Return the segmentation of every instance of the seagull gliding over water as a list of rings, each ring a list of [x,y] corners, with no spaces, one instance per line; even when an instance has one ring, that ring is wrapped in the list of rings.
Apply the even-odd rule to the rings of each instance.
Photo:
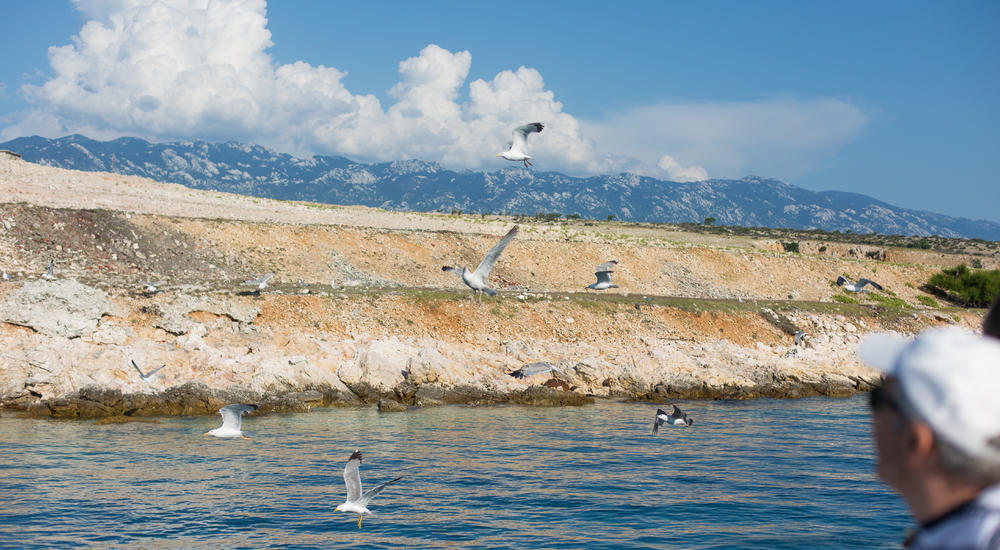
[[[354,512],[358,514],[358,528],[360,528],[364,513],[371,513],[367,507],[368,503],[387,486],[400,480],[402,476],[397,477],[372,489],[362,493],[362,485],[360,477],[359,467],[362,461],[362,455],[359,449],[351,454],[344,470],[344,478],[347,491],[347,500],[335,508],[336,511]]]
[[[229,438],[242,437],[248,439],[241,432],[242,415],[254,411],[260,407],[254,404],[231,404],[219,409],[219,412],[223,419],[223,424],[219,427],[206,432],[204,435],[211,435],[221,438]]]
[[[686,427],[693,424],[693,420],[689,419],[687,414],[682,411],[675,405],[673,405],[673,411],[669,415],[661,409],[657,410],[652,430],[652,434],[657,434],[661,425],[685,426]]]

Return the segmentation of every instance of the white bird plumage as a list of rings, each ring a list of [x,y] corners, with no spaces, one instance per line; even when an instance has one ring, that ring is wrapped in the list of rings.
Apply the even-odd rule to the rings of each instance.
[[[274,275],[274,273],[269,273],[255,279],[245,280],[242,285],[256,287],[256,292],[259,294],[261,290],[267,287],[269,282]]]
[[[598,290],[602,290],[610,288],[620,288],[616,285],[611,283],[611,275],[619,262],[616,260],[612,260],[598,265],[595,269],[595,274],[598,281],[586,287],[587,288]]]
[[[516,127],[512,133],[512,139],[506,151],[497,154],[496,156],[512,161],[519,161],[523,162],[526,168],[532,166],[530,160],[533,158],[527,154],[527,146],[526,142],[528,134],[533,133],[541,133],[545,126],[542,123],[536,122]]]
[[[150,293],[154,293],[158,291],[158,287],[160,287],[166,284],[166,281],[153,281],[145,280],[138,283],[145,288],[146,292]]]
[[[222,438],[227,438],[244,437],[241,430],[242,420],[242,415],[254,411],[260,407],[254,404],[231,404],[219,409],[219,413],[222,417],[223,423],[220,427],[210,430],[204,434]]]
[[[50,259],[50,263],[49,263],[46,271],[43,275],[44,278],[48,280],[52,280],[55,278],[54,271],[54,261]]]
[[[364,514],[371,514],[367,506],[371,500],[387,486],[400,480],[402,475],[375,487],[363,493],[359,467],[362,461],[362,455],[360,450],[355,450],[349,458],[343,474],[347,492],[347,500],[334,509],[338,511],[358,513],[358,528],[360,528]]]
[[[479,291],[491,296],[497,295],[497,291],[491,288],[487,284],[487,280],[490,272],[500,255],[517,234],[519,230],[519,226],[515,225],[495,246],[488,251],[474,272],[464,267],[460,268],[452,266],[443,266],[441,271],[446,271],[459,273],[464,283],[474,291],[474,295],[478,295]]]

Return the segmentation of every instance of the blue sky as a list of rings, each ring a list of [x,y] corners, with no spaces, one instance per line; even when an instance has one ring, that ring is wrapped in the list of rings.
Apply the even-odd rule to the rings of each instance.
[[[128,134],[152,140],[194,139],[255,141],[292,154],[342,154],[358,160],[427,159],[449,167],[493,170],[506,165],[493,155],[505,147],[512,126],[540,119],[549,127],[529,141],[537,169],[582,174],[628,170],[666,179],[736,178],[751,174],[780,179],[810,189],[860,192],[899,206],[1000,222],[1000,184],[994,162],[1000,145],[1000,2],[632,2],[619,7],[605,2],[543,2],[521,5],[517,15],[500,11],[505,4],[477,2],[410,2],[240,1],[44,0],[37,2],[5,2],[0,31],[7,54],[0,68],[0,139],[39,133],[51,137],[77,132],[102,140]]]

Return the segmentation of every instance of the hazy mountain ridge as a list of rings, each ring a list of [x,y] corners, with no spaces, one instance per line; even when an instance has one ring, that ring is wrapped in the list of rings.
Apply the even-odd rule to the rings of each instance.
[[[533,213],[555,212],[602,220],[612,215],[621,220],[659,222],[699,222],[709,216],[726,225],[781,227],[913,235],[932,235],[1000,240],[1000,223],[900,208],[860,194],[836,191],[814,192],[772,179],[749,176],[741,179],[678,183],[630,174],[576,177],[509,166],[493,172],[452,171],[432,162],[412,160],[365,164],[334,156],[315,156],[304,160],[257,145],[195,141],[154,144],[133,137],[104,142],[74,135],[56,139],[28,137],[0,143],[0,148],[13,150],[29,161],[63,168],[124,173],[193,187],[288,200],[301,200],[337,204],[359,204],[398,210]]]

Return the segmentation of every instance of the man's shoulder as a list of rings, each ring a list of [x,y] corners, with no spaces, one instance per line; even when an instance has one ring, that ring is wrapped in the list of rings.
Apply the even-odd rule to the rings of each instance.
[[[970,505],[962,507],[961,511],[922,531],[916,536],[911,547],[915,549],[941,549],[1000,550],[1000,484],[996,484],[983,491]]]

